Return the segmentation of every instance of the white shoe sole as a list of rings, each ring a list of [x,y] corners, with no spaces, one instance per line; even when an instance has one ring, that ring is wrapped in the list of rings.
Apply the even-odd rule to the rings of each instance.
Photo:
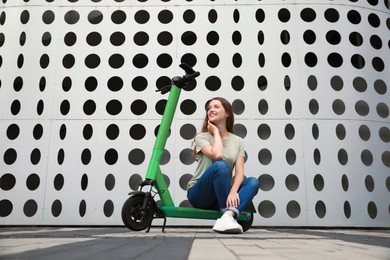
[[[213,231],[218,233],[225,234],[242,234],[242,229],[238,228],[232,228],[220,230],[213,228]]]
[[[241,234],[242,232],[242,230],[238,228],[233,228],[232,229],[220,230],[214,229],[212,230],[218,233],[225,234]]]

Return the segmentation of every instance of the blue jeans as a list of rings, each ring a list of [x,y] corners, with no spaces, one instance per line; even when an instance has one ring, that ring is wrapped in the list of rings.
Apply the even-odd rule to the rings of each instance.
[[[188,191],[187,196],[192,206],[196,208],[220,210],[223,212],[227,210],[232,210],[238,215],[252,200],[257,193],[259,188],[259,182],[257,178],[252,177],[244,178],[244,179],[238,191],[240,202],[238,208],[226,207],[226,201],[231,188],[231,180],[229,167],[225,161],[220,160],[214,162]]]

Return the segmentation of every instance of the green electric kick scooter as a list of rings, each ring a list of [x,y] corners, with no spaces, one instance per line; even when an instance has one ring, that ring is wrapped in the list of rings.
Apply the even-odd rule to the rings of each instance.
[[[182,88],[186,87],[188,83],[194,80],[201,74],[196,72],[192,68],[185,64],[180,64],[180,67],[185,70],[185,75],[181,77],[173,77],[170,85],[158,89],[162,94],[169,93],[169,95],[153,149],[151,158],[148,167],[145,178],[140,184],[139,191],[134,191],[129,193],[130,197],[125,202],[122,208],[122,221],[130,230],[139,231],[146,229],[149,233],[153,219],[158,218],[164,219],[162,231],[165,231],[166,221],[166,217],[201,219],[218,219],[222,214],[220,211],[186,207],[179,207],[175,206],[160,168],[160,164],[176,108]],[[256,211],[252,203],[237,218],[238,222],[243,228],[244,233],[250,228],[253,222],[253,213]],[[154,198],[158,193],[161,203],[157,204]]]

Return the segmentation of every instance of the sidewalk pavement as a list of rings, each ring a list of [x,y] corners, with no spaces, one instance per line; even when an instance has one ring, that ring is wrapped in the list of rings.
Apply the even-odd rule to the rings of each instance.
[[[311,259],[319,260],[324,259],[338,260],[343,259],[377,259],[390,260],[390,229],[314,229],[292,228],[252,228],[243,234],[237,235],[227,235],[215,233],[209,228],[201,227],[167,227],[165,233],[161,232],[161,227],[153,227],[149,233],[131,231],[124,227],[13,227],[0,226],[0,259],[138,259],[167,259],[171,260],[182,259],[196,260],[201,259]]]

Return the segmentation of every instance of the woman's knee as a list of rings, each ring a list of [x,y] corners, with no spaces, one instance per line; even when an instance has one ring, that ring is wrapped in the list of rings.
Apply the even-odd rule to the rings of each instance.
[[[227,163],[223,160],[218,160],[213,163],[217,169],[217,172],[223,174],[228,174],[229,176],[229,167]]]
[[[258,179],[254,177],[247,177],[247,185],[251,187],[252,187],[252,190],[253,188],[256,192],[257,194],[259,187],[260,183]]]

